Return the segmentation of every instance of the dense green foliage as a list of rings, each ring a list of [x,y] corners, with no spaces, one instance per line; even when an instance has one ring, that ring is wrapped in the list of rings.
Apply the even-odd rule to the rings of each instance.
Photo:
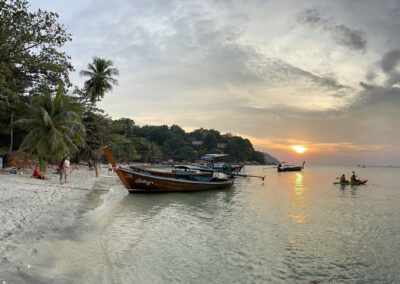
[[[3,146],[6,139],[9,153],[14,149],[13,121],[21,115],[24,104],[29,102],[28,95],[37,94],[40,87],[44,85],[56,90],[60,80],[69,85],[69,71],[73,70],[67,55],[58,49],[72,38],[57,21],[58,17],[56,13],[39,10],[35,12],[28,11],[28,2],[24,0],[0,0],[0,102],[1,106],[0,133],[0,140]]]
[[[148,125],[141,127],[135,125],[133,120],[127,118],[123,118],[118,120],[110,121],[107,128],[110,132],[109,140],[104,142],[109,144],[114,155],[117,160],[122,161],[127,160],[132,161],[136,160],[139,161],[156,162],[172,160],[181,162],[183,161],[192,162],[199,159],[203,155],[211,153],[226,153],[230,155],[224,159],[230,162],[241,162],[248,161],[260,163],[264,163],[264,157],[262,152],[255,151],[249,140],[229,134],[222,135],[221,133],[213,129],[210,130],[201,128],[187,134],[182,128],[177,125],[173,125],[169,127],[167,125],[157,126],[150,126]],[[193,141],[201,141],[203,145],[193,145]]]
[[[30,104],[26,104],[26,118],[19,119],[15,123],[16,126],[20,126],[29,131],[20,145],[20,150],[26,150],[38,156],[39,163],[41,171],[45,172],[45,162],[60,159],[67,153],[74,153],[78,145],[83,145],[85,130],[81,121],[81,109],[80,105],[74,102],[73,98],[67,96],[62,94],[63,87],[61,84],[56,95],[52,95],[49,89],[43,89],[43,95],[33,97]]]
[[[139,127],[131,119],[125,118],[113,120],[95,105],[118,82],[116,78],[119,73],[110,60],[94,57],[92,63],[88,64],[87,70],[81,71],[81,75],[88,78],[82,89],[76,88],[72,95],[64,94],[61,86],[65,84],[70,88],[69,73],[73,69],[66,54],[59,49],[67,42],[71,40],[71,36],[58,21],[58,14],[39,10],[34,12],[28,11],[28,2],[24,0],[0,0],[0,154],[25,151],[37,156],[43,172],[45,162],[59,159],[67,154],[76,159],[105,159],[102,150],[104,145],[110,146],[112,153],[119,162],[137,161],[156,162],[173,160],[191,162],[208,153],[228,153],[227,161],[233,162],[254,161],[260,163],[265,162],[262,153],[255,151],[249,140],[229,134],[224,135],[213,129],[200,129],[187,133],[177,125],[147,126]]]

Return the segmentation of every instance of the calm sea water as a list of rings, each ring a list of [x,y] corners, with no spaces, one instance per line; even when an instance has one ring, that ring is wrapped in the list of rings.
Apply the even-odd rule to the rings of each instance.
[[[115,186],[106,196],[103,206],[83,215],[74,226],[66,231],[63,238],[45,242],[37,246],[38,254],[31,262],[28,279],[40,282],[73,283],[298,283],[341,283],[400,283],[400,191],[399,186],[400,168],[372,168],[356,169],[358,176],[369,180],[368,185],[353,187],[342,187],[332,184],[336,177],[344,173],[350,175],[352,168],[344,167],[309,167],[300,173],[279,173],[264,166],[247,166],[244,173],[258,175],[268,175],[264,183],[258,179],[238,179],[233,188],[223,190],[183,194],[179,193],[144,195],[129,195],[122,185]]]

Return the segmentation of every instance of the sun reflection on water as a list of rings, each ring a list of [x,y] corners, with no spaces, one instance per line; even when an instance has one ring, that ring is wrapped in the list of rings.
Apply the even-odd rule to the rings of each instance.
[[[298,223],[304,223],[307,221],[307,217],[305,211],[309,203],[305,194],[306,189],[303,182],[303,173],[296,173],[294,177],[294,183],[293,181],[294,186],[293,191],[290,191],[289,196],[291,205],[293,205],[289,209],[289,214],[286,215],[291,218],[293,222]]]

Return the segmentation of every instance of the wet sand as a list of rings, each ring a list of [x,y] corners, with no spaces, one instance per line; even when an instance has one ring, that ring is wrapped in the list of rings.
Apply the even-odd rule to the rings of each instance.
[[[0,175],[0,281],[15,280],[14,276],[19,274],[23,266],[28,266],[20,261],[26,257],[35,256],[37,252],[34,244],[46,239],[62,238],[68,232],[67,228],[73,224],[76,218],[102,204],[102,196],[115,181],[117,176],[107,176],[107,169],[101,169],[99,177],[95,178],[95,173],[85,167],[74,171],[68,176],[67,183],[60,185],[59,174],[52,174],[53,170],[49,170],[49,180],[39,180],[30,177],[31,171],[21,174],[9,174],[3,171]]]

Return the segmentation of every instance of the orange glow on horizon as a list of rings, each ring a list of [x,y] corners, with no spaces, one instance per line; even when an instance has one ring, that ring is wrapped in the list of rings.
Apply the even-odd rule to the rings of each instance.
[[[305,152],[306,150],[307,152],[307,148],[299,145],[294,145],[296,146],[292,146],[292,150],[293,148],[297,153],[301,154]]]

